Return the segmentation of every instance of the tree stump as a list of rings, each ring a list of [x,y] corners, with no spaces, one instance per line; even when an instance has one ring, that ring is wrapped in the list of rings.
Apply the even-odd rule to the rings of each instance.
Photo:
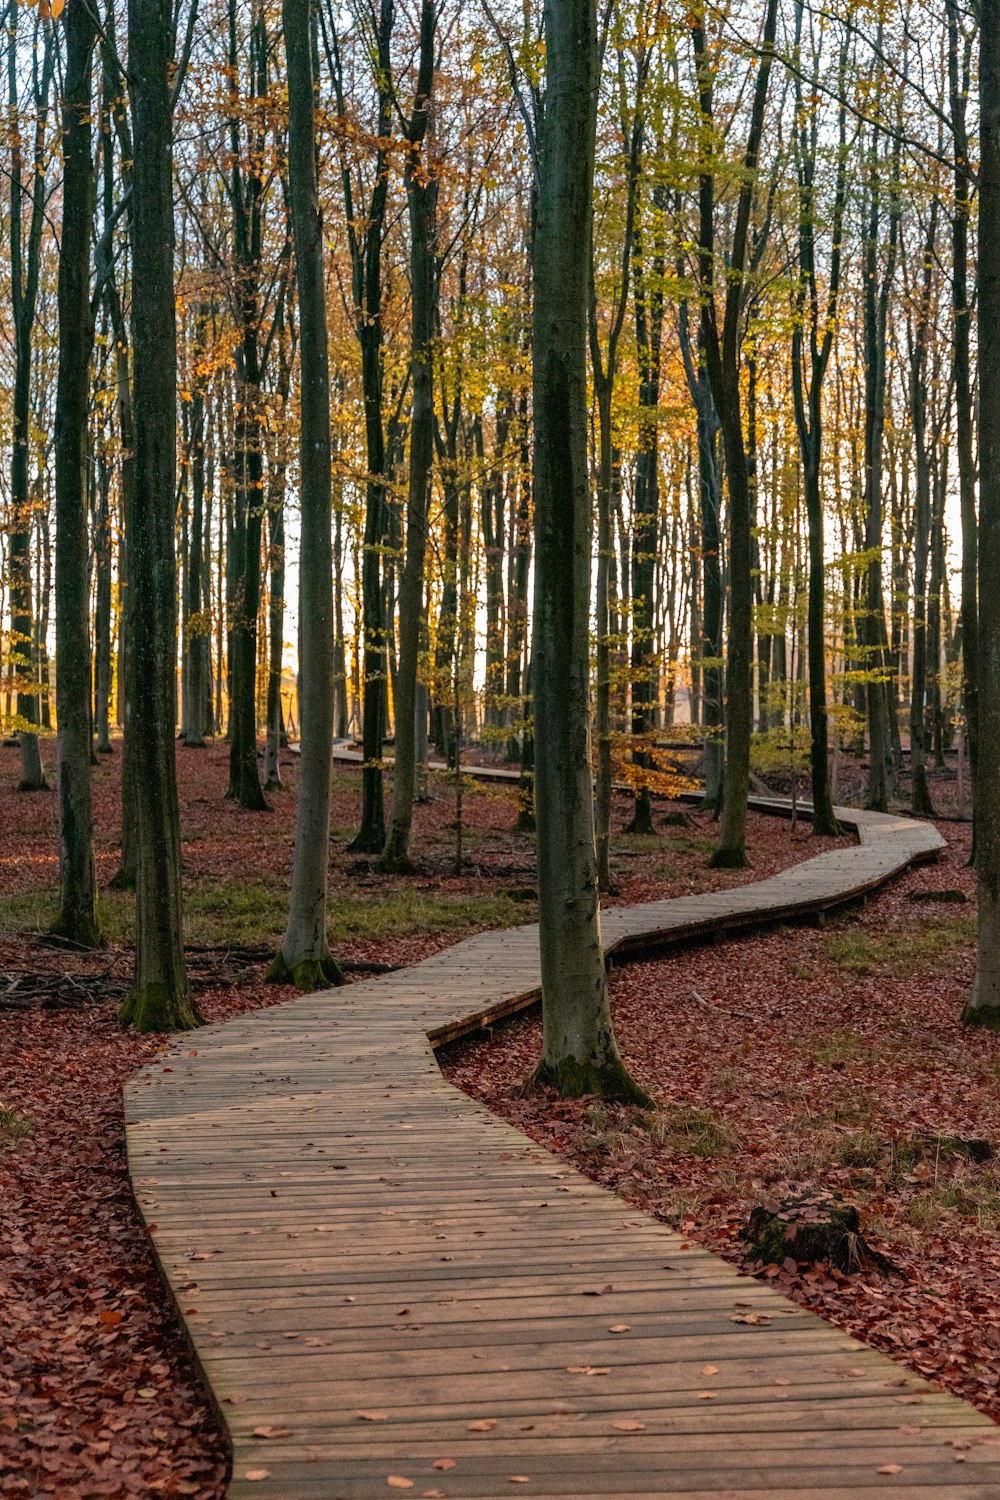
[[[892,1269],[891,1262],[867,1245],[861,1234],[858,1209],[832,1194],[816,1194],[778,1204],[758,1205],[752,1210],[745,1232],[748,1260],[777,1265],[825,1263],[847,1273],[866,1268]]]

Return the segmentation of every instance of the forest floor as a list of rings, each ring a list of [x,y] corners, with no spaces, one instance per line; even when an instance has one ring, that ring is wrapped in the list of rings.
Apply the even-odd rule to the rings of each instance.
[[[95,768],[96,848],[107,951],[90,955],[49,948],[41,937],[55,910],[58,868],[55,793],[17,794],[18,751],[0,747],[0,1363],[0,1496],[75,1500],[163,1495],[215,1500],[224,1493],[225,1449],[216,1418],[204,1396],[134,1211],[125,1164],[121,1091],[128,1076],[154,1056],[164,1038],[135,1035],[118,1027],[115,1013],[130,981],[133,897],[107,888],[118,864],[120,753]],[[420,873],[408,879],[385,877],[345,848],[359,807],[360,779],[356,768],[335,773],[331,851],[330,936],[340,958],[355,962],[406,965],[478,929],[534,920],[534,839],[515,832],[516,787],[468,783],[464,789],[462,874],[454,874],[454,790],[445,777],[432,778],[430,802],[417,809],[413,845]],[[210,1022],[293,998],[293,990],[264,983],[266,963],[282,935],[293,840],[295,757],[283,769],[289,790],[269,795],[270,812],[246,813],[226,801],[227,751],[221,744],[204,751],[177,749],[190,969],[200,1010]],[[707,871],[714,827],[701,817],[642,838],[621,833],[629,801],[617,798],[614,854],[621,902],[650,900],[757,880],[831,845],[772,817],[750,817],[751,871]]]

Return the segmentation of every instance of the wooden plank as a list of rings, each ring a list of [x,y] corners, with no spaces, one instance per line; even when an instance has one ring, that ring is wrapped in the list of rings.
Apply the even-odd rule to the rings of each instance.
[[[893,1487],[934,1500],[1000,1500],[1000,1455],[982,1441],[998,1434],[985,1418],[801,1309],[587,1181],[442,1081],[430,1045],[535,999],[538,982],[536,927],[480,934],[412,968],[327,996],[313,996],[179,1040],[127,1088],[127,1136],[135,1196],[209,1384],[228,1415],[234,1446],[234,1500],[354,1500],[389,1493],[388,1474],[413,1477],[413,1492],[492,1500],[524,1473],[524,1493],[596,1500],[610,1495],[862,1500]],[[865,889],[937,847],[937,834],[925,825],[840,811],[856,824],[860,843],[753,886],[605,913],[605,944],[616,951],[815,910]],[[443,1445],[455,1455],[455,1469],[433,1469]],[[362,1422],[359,1407],[385,1412],[385,1422]],[[291,1429],[274,1440],[253,1433],[259,1426]],[[899,1481],[876,1473],[886,1463],[900,1465]],[[750,1309],[766,1323],[736,1323]],[[469,1422],[496,1422],[477,1434]]]

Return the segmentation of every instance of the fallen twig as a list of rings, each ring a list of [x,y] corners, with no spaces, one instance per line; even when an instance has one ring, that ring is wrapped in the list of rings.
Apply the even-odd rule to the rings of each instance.
[[[750,1021],[756,1021],[760,1018],[741,1011],[718,1006],[702,997],[696,990],[692,989],[691,994],[695,1001],[704,1007],[712,1009],[735,1018],[744,1019]]]

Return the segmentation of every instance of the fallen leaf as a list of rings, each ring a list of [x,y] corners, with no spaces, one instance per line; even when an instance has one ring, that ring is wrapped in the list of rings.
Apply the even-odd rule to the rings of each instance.
[[[903,1466],[898,1464],[886,1464],[878,1468],[877,1473],[885,1475],[894,1475],[902,1472]]]
[[[452,1469],[456,1466],[456,1461],[449,1458],[441,1458],[434,1461],[433,1468],[437,1470],[446,1471]]]
[[[467,1430],[474,1432],[487,1432],[491,1431],[496,1427],[497,1423],[496,1419],[477,1419],[467,1424]]]
[[[253,1482],[263,1481],[270,1477],[270,1471],[265,1468],[257,1468],[244,1471],[243,1477],[246,1481]]]
[[[637,1432],[646,1430],[646,1424],[641,1422],[628,1419],[613,1422],[612,1426],[617,1430],[623,1432]]]
[[[609,1331],[613,1333],[624,1333],[631,1330],[631,1325],[625,1324],[617,1324],[609,1326]]]
[[[275,1440],[287,1437],[291,1435],[293,1430],[289,1427],[277,1426],[260,1426],[253,1429],[253,1435],[268,1440]]]
[[[702,1373],[707,1376],[711,1376],[718,1373],[718,1367],[711,1364],[709,1364],[702,1367]]]
[[[413,1488],[414,1482],[407,1477],[395,1475],[389,1475],[387,1478],[387,1486],[397,1489],[408,1489]]]
[[[372,1422],[388,1421],[388,1413],[382,1411],[364,1410],[358,1410],[355,1415],[360,1419]]]

